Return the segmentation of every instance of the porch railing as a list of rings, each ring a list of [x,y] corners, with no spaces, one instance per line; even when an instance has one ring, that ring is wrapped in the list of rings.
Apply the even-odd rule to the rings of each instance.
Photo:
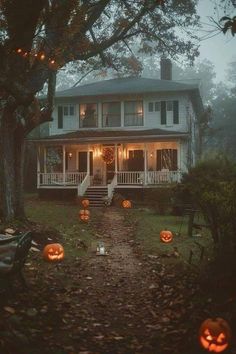
[[[76,186],[82,182],[86,175],[86,172],[66,172],[65,174],[61,173],[38,173],[38,187],[43,186],[57,186],[55,185],[64,186]]]
[[[117,184],[120,185],[153,185],[169,183],[176,183],[180,182],[182,174],[182,171],[145,171],[120,171],[118,172],[117,173]]]
[[[144,182],[144,178],[145,176],[143,171],[121,171],[117,172],[117,183],[118,185],[121,184],[127,185],[132,184],[143,184]]]
[[[83,196],[85,193],[87,189],[90,185],[90,176],[88,172],[85,177],[81,183],[79,184],[78,185],[78,190],[77,195],[79,196]]]
[[[110,184],[108,184],[108,198],[111,199],[112,199],[115,186],[117,185],[117,175],[115,174]]]
[[[176,183],[180,182],[182,176],[182,172],[180,171],[147,171],[147,175],[146,182],[148,184],[155,184],[172,183]]]

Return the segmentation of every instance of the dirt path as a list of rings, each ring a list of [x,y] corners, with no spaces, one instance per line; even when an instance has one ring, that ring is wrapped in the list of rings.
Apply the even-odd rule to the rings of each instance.
[[[198,312],[193,313],[193,302],[198,290],[196,284],[191,283],[191,278],[167,270],[162,259],[156,256],[142,256],[134,241],[134,227],[126,224],[123,211],[107,207],[104,217],[95,224],[98,240],[104,241],[109,254],[105,256],[96,256],[95,252],[90,252],[88,257],[78,262],[65,261],[57,268],[49,267],[46,273],[42,274],[40,267],[34,266],[34,262],[30,265],[27,276],[30,281],[30,287],[35,290],[26,294],[22,293],[16,298],[6,300],[5,307],[11,307],[2,312],[3,320],[0,324],[0,329],[6,334],[2,342],[0,337],[0,349],[5,348],[0,354],[139,354],[200,354],[199,347],[195,331],[202,317],[201,311],[204,305],[199,306]]]

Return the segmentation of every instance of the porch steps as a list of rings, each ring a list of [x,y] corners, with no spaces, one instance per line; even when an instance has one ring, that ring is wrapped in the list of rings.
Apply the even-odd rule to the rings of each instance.
[[[108,196],[108,188],[105,186],[90,186],[92,187],[88,187],[83,197],[89,200],[90,204],[90,207],[104,207],[104,198]]]

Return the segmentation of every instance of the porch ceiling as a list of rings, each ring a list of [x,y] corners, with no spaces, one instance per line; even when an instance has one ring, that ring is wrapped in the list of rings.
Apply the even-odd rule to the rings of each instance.
[[[180,138],[185,139],[189,138],[189,134],[185,132],[168,131],[159,129],[151,129],[131,131],[127,130],[95,130],[82,130],[59,135],[55,135],[38,139],[30,139],[30,141],[41,143],[53,144],[64,143],[62,144],[70,143],[68,144],[77,143],[99,143],[130,142],[151,141],[158,141],[178,139]]]

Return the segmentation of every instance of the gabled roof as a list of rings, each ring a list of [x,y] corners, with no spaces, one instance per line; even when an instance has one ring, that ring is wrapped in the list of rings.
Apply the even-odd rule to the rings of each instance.
[[[49,143],[56,144],[68,143],[72,144],[85,143],[103,143],[126,142],[140,142],[141,138],[143,143],[143,141],[163,140],[183,138],[188,138],[188,133],[184,132],[168,131],[160,129],[131,130],[106,130],[91,129],[87,130],[80,130],[64,134],[48,136],[48,137],[37,139],[29,139],[32,141],[43,143]]]
[[[89,96],[108,95],[112,95],[116,94],[120,95],[124,94],[141,93],[169,92],[186,91],[191,91],[198,90],[198,85],[192,84],[182,83],[170,80],[164,80],[145,78],[139,77],[135,78],[131,77],[129,78],[122,78],[105,80],[88,84],[82,85],[65,90],[56,92],[55,97],[78,97]]]

